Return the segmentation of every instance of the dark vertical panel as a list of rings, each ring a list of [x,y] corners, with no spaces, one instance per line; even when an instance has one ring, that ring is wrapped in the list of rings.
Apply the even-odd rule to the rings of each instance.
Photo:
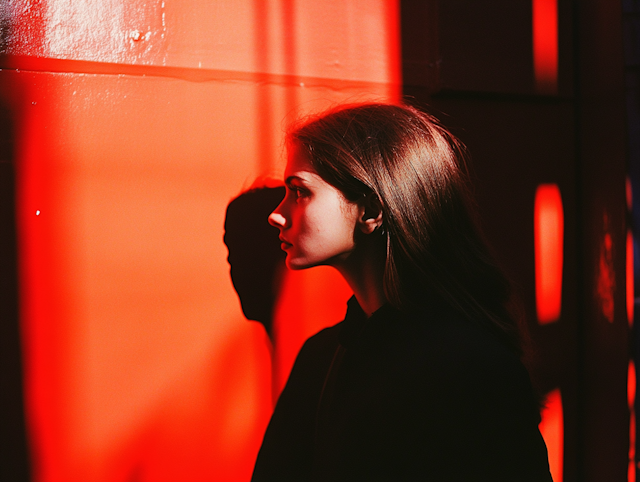
[[[576,167],[573,104],[568,101],[549,99],[522,99],[470,97],[452,94],[437,96],[431,100],[430,109],[446,113],[443,120],[468,147],[471,154],[475,191],[485,232],[499,262],[512,281],[515,294],[520,300],[524,317],[531,339],[530,350],[525,360],[539,393],[543,396],[555,388],[560,388],[563,402],[564,426],[564,481],[576,480],[577,420],[577,314],[577,265],[579,261],[576,250],[577,222],[575,171]],[[536,323],[533,214],[535,190],[540,183],[556,183],[560,187],[565,213],[564,260],[561,318],[557,322],[542,326]]]
[[[442,86],[441,90],[405,85],[404,93],[439,116],[470,149],[475,189],[485,231],[499,261],[513,282],[514,290],[521,302],[524,319],[532,341],[526,362],[536,386],[542,396],[556,388],[560,388],[563,402],[564,430],[564,481],[577,481],[578,420],[577,371],[577,240],[576,165],[573,99],[564,95],[571,92],[571,36],[571,4],[565,1],[559,1],[559,91],[564,96],[542,97],[533,94],[531,3],[486,0],[474,2],[439,2],[439,48],[436,55],[441,61],[441,78],[432,84]],[[536,320],[533,221],[533,206],[536,187],[541,183],[556,183],[560,186],[565,212],[564,268],[561,318],[558,322],[540,327]],[[418,29],[416,19],[403,19],[403,26]],[[409,36],[403,31],[403,41]]]
[[[580,301],[583,342],[581,386],[582,414],[581,426],[582,458],[580,479],[586,481],[625,480],[627,473],[628,442],[627,377],[628,350],[625,293],[625,206],[624,189],[626,165],[625,153],[624,92],[620,2],[605,0],[574,1],[576,20],[577,117],[579,170],[578,177],[580,210],[581,272]]]
[[[624,195],[625,159],[623,70],[620,3],[607,0],[559,0],[559,96],[543,97],[533,95],[530,1],[505,2],[497,0],[437,2],[438,20],[436,27],[416,19],[416,1],[402,1],[402,29],[403,43],[414,37],[425,42],[435,34],[432,47],[416,49],[403,45],[404,72],[421,64],[416,56],[423,55],[427,64],[435,58],[439,68],[427,83],[405,75],[404,95],[439,116],[470,148],[478,202],[489,239],[521,297],[534,348],[526,362],[542,395],[557,386],[562,390],[564,417],[564,480],[625,480],[627,468],[628,426],[626,383],[628,348],[625,296],[625,208]],[[561,189],[565,212],[565,257],[561,319],[555,324],[538,326],[535,314],[533,231],[533,202],[536,185],[549,182],[557,183]],[[419,29],[433,28],[432,34]]]
[[[574,54],[575,50],[574,45],[574,20],[572,0],[558,0],[558,94],[573,99],[574,91],[575,77]]]
[[[419,92],[423,90],[431,92],[439,90],[440,75],[439,71],[440,65],[438,31],[438,0],[417,1],[413,0],[400,0],[402,67],[402,75],[405,95],[414,91]]]
[[[442,87],[447,89],[486,92],[522,93],[532,93],[534,88],[533,75],[532,11],[531,0],[440,0],[439,5],[440,26],[441,78]],[[449,28],[453,24],[457,28]]]

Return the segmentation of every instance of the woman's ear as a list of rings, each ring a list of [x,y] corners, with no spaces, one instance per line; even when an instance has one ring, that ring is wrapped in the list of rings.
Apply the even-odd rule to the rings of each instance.
[[[370,234],[382,225],[383,221],[382,204],[376,194],[372,192],[366,195],[364,199],[360,203],[360,216],[358,220],[358,228],[365,234]]]

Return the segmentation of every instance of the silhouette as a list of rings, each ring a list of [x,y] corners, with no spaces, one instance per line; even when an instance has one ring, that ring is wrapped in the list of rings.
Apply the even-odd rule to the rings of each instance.
[[[245,192],[233,200],[229,205],[226,213],[224,241],[229,251],[228,259],[232,283],[239,297],[242,309],[246,318],[263,324],[269,337],[273,342],[273,311],[277,294],[280,288],[282,271],[286,254],[280,247],[277,229],[268,224],[268,216],[284,198],[285,187],[262,187]]]

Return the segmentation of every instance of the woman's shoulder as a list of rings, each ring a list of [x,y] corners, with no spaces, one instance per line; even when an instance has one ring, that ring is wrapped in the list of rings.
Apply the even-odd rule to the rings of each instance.
[[[337,346],[339,338],[338,337],[342,326],[344,322],[341,322],[333,326],[325,328],[308,338],[304,343],[299,353],[301,354],[312,356],[320,352],[329,351],[333,352]]]
[[[475,365],[479,363],[507,365],[519,365],[519,356],[503,342],[486,326],[480,321],[451,312],[441,312],[431,315],[426,315],[409,317],[408,330],[411,334],[411,337],[434,357],[460,364],[471,363]]]
[[[529,401],[534,399],[528,373],[517,354],[507,346],[487,328],[475,321],[453,313],[438,313],[437,315],[405,317],[400,330],[400,335],[395,338],[390,348],[396,361],[398,370],[404,370],[407,366],[414,376],[424,379],[424,386],[437,386],[451,394],[474,394],[474,398],[486,396],[492,398],[497,394],[503,396],[510,391],[513,396]]]
[[[299,351],[292,369],[291,377],[306,377],[313,373],[318,377],[323,377],[327,370],[337,346],[341,322],[336,325],[324,329],[307,339]]]

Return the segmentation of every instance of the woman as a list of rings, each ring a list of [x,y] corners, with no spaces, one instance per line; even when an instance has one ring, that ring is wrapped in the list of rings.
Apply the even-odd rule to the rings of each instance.
[[[329,480],[418,480],[453,481],[550,480],[545,443],[538,432],[539,412],[526,369],[521,365],[517,325],[507,312],[508,284],[493,262],[474,222],[462,145],[430,116],[406,106],[371,104],[334,110],[295,129],[288,137],[288,161],[285,173],[286,197],[268,219],[278,228],[289,269],[303,269],[319,265],[333,266],[342,274],[354,292],[344,321],[311,337],[302,348],[270,422],[254,470],[253,480]]]

